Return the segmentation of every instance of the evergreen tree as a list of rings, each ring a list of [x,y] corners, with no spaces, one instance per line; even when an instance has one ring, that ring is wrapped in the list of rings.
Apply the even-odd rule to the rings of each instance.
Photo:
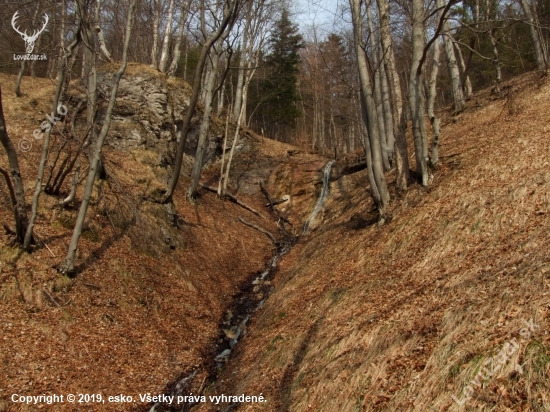
[[[283,8],[280,18],[276,24],[269,42],[271,52],[266,57],[267,74],[262,86],[262,97],[264,101],[258,113],[261,118],[261,124],[268,136],[287,141],[287,134],[288,128],[293,128],[300,113],[295,103],[301,99],[297,90],[297,81],[300,60],[299,51],[303,46],[302,38],[297,26],[290,19],[288,8]]]

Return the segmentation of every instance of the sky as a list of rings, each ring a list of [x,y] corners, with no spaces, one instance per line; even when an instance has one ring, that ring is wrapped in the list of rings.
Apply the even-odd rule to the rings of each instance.
[[[320,34],[325,35],[335,30],[334,28],[343,24],[341,13],[341,6],[349,3],[345,0],[298,0],[293,6],[295,13],[294,20],[299,25],[302,32],[306,34],[309,28],[314,25],[318,28]]]

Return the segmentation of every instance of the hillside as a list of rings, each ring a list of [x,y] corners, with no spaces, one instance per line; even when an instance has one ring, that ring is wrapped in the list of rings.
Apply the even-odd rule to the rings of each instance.
[[[40,405],[44,410],[150,410],[155,401],[139,402],[139,394],[263,395],[265,403],[200,403],[191,410],[316,411],[550,410],[550,258],[547,245],[550,226],[550,128],[546,115],[550,108],[550,81],[532,73],[512,80],[497,97],[487,90],[476,94],[463,114],[452,117],[442,110],[442,159],[427,190],[415,184],[391,205],[391,220],[379,226],[368,191],[365,170],[342,173],[344,162],[353,162],[354,154],[337,160],[332,170],[329,196],[319,219],[280,260],[267,286],[274,291],[253,314],[227,365],[217,370],[213,361],[225,333],[223,320],[277,251],[267,236],[238,222],[239,217],[277,234],[277,217],[267,209],[257,182],[264,181],[273,199],[290,199],[276,207],[293,223],[292,232],[298,236],[318,197],[326,159],[249,133],[234,165],[230,191],[260,213],[260,217],[203,189],[197,205],[184,200],[188,177],[183,176],[174,202],[181,229],[170,229],[171,244],[158,229],[167,222],[164,214],[145,195],[159,187],[164,173],[155,162],[158,155],[145,146],[121,151],[109,146],[104,152],[109,179],[96,192],[85,235],[80,244],[79,272],[73,280],[60,276],[54,268],[65,255],[76,211],[59,209],[57,197],[43,194],[37,227],[38,245],[30,256],[12,245],[8,234],[0,234],[0,320],[3,332],[0,355],[4,373],[0,377],[0,410],[27,411],[38,407],[11,403],[11,395],[100,393],[104,396],[131,395],[136,403],[101,403]],[[43,79],[24,79],[26,96],[18,99],[12,93],[13,76],[0,75],[8,131],[14,143],[30,133],[48,111],[54,85]],[[20,155],[27,196],[31,196],[40,146]],[[503,366],[486,380],[475,376],[509,342],[516,343]],[[0,181],[0,224],[13,224],[4,182]],[[220,162],[214,161],[204,172],[202,182],[215,186]],[[526,335],[524,321],[538,326]],[[460,407],[451,397],[466,401]],[[169,410],[167,404],[153,410]]]
[[[550,110],[550,83],[531,73],[507,83],[503,96],[493,96],[488,90],[475,95],[465,113],[453,118],[443,112],[442,161],[428,190],[414,186],[392,206],[392,222],[377,227],[367,197],[364,171],[331,182],[331,194],[325,208],[324,225],[301,240],[283,261],[275,283],[275,291],[211,393],[264,393],[267,404],[242,404],[239,410],[262,411],[448,411],[469,410],[502,411],[550,411],[550,336],[548,332],[550,304],[550,257],[547,245],[550,222],[550,128],[547,114]],[[504,348],[510,359],[500,364],[496,355]],[[525,322],[539,325],[530,331]]]
[[[266,235],[239,223],[239,216],[276,234],[276,220],[268,213],[257,179],[287,159],[290,147],[251,134],[242,136],[246,144],[236,157],[229,190],[261,214],[257,216],[231,202],[220,202],[214,194],[203,190],[196,205],[184,200],[188,178],[185,170],[175,200],[179,229],[170,228],[166,210],[147,199],[164,184],[166,169],[161,167],[157,148],[145,144],[125,150],[116,150],[120,145],[107,143],[104,153],[108,179],[97,184],[77,257],[77,277],[69,278],[59,275],[55,268],[66,254],[77,211],[75,207],[62,208],[57,204],[70,189],[68,179],[60,196],[42,194],[36,229],[37,245],[30,255],[19,250],[5,231],[0,234],[0,319],[2,327],[0,354],[3,372],[0,376],[0,410],[32,410],[36,407],[11,403],[11,395],[101,393],[105,396],[125,394],[139,400],[138,394],[160,394],[192,370],[198,372],[197,385],[209,372],[220,331],[218,325],[240,291],[254,275],[262,271],[274,252],[274,246]],[[0,75],[8,133],[15,146],[26,136],[34,142],[29,151],[18,150],[27,199],[31,199],[42,142],[34,141],[32,134],[49,111],[55,84],[46,79],[24,78],[22,99],[13,94],[14,76]],[[0,182],[0,223],[13,227],[13,217],[4,178]],[[149,402],[128,404],[87,404],[94,410],[132,410]],[[136,76],[161,76],[146,68],[131,65],[125,79],[130,80]],[[317,170],[311,169],[311,189],[304,196],[304,202],[315,202],[314,183]],[[203,182],[215,185],[216,165],[205,171]],[[318,156],[304,155],[293,158],[292,162],[318,162]],[[75,410],[70,404],[57,404],[53,410]],[[124,113],[125,102],[124,94],[116,107]],[[124,137],[122,122],[113,130]],[[8,164],[3,150],[0,154],[0,165]],[[79,90],[72,88],[70,93],[78,95]]]

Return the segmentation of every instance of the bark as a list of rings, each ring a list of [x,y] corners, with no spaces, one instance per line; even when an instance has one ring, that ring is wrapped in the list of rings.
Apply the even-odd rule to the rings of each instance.
[[[235,92],[235,98],[233,106],[233,117],[236,121],[240,113],[241,109],[243,90],[245,73],[245,67],[248,54],[249,33],[252,17],[251,9],[253,2],[249,2],[248,12],[246,18],[241,49],[241,53],[239,57],[239,66],[238,73],[237,84]]]
[[[363,27],[363,20],[360,0],[349,0],[352,13],[352,19],[354,35],[354,42],[359,74],[361,94],[361,100],[364,114],[363,118],[368,134],[368,144],[370,148],[372,160],[372,164],[373,180],[379,195],[375,200],[379,212],[382,217],[386,215],[386,209],[389,203],[390,198],[383,169],[382,154],[380,138],[376,124],[376,109],[373,94],[371,80],[369,74],[369,65],[362,41]],[[367,141],[364,146],[367,147]]]
[[[36,65],[36,61],[38,60],[32,60],[30,64],[30,73],[32,78],[36,77],[35,67]],[[40,2],[38,2],[37,5],[33,19],[33,25],[35,25],[36,26],[40,8]],[[39,49],[42,37],[43,36],[39,36],[35,43],[35,47],[34,49],[35,51]]]
[[[394,149],[395,145],[394,122],[391,103],[390,91],[385,66],[383,63],[383,52],[381,48],[379,51],[381,65],[379,66],[380,72],[382,95],[383,107],[385,119],[387,151],[391,166],[393,166],[395,162],[395,154]]]
[[[23,95],[20,90],[22,78],[26,67],[26,60],[21,61],[21,65],[16,82],[15,87],[15,93],[17,97],[22,97]]]
[[[429,86],[428,112],[428,116],[432,126],[433,132],[433,137],[430,161],[433,167],[438,163],[438,153],[440,134],[440,120],[435,115],[435,101],[437,93],[437,80],[439,69],[440,45],[439,39],[437,39],[434,44],[434,52],[432,69],[430,77]]]
[[[496,75],[496,79],[494,87],[494,90],[498,92],[500,83],[501,83],[502,77],[500,58],[498,47],[498,43],[495,37],[496,30],[493,26],[489,28],[488,32],[493,50],[493,62],[495,66]],[[489,21],[490,17],[491,0],[486,0],[486,16],[485,20],[490,26],[491,22]]]
[[[75,170],[75,174],[74,174],[72,183],[71,184],[71,189],[69,195],[61,202],[60,203],[61,206],[65,206],[69,204],[74,201],[76,194],[76,192],[80,175],[81,161],[80,154],[77,154],[77,158]]]
[[[379,15],[380,35],[384,56],[384,63],[386,72],[389,80],[392,103],[395,137],[395,157],[397,173],[396,182],[398,192],[402,192],[406,190],[410,178],[408,152],[406,137],[406,130],[403,126],[406,122],[403,107],[403,100],[399,75],[396,68],[394,52],[390,29],[390,13],[388,0],[377,0]]]
[[[445,19],[443,23],[441,33],[443,36],[445,51],[451,79],[454,108],[455,113],[463,112],[465,105],[464,96],[460,74],[454,49],[454,43],[448,20]],[[438,8],[441,8],[440,15],[440,19],[445,18],[443,15],[445,4],[445,0],[436,0],[436,4]]]
[[[363,137],[362,141],[364,146],[367,169],[367,177],[371,191],[371,194],[376,205],[378,206],[381,202],[381,198],[380,193],[378,190],[376,182],[374,178],[374,172],[373,167],[372,154],[369,140],[368,135],[368,131],[366,126],[367,120],[367,112],[363,97],[360,98],[361,106],[361,110],[362,120],[360,124],[361,129]]]
[[[374,65],[375,69],[374,74],[374,99],[376,108],[376,112],[379,135],[380,136],[381,152],[384,171],[390,171],[390,161],[388,151],[388,146],[384,114],[381,84],[381,74],[380,65],[377,58],[378,57],[376,35],[374,28],[372,15],[370,7],[367,7],[367,18],[369,35],[373,56],[374,54]]]
[[[222,184],[224,168],[225,159],[227,143],[228,130],[229,126],[229,118],[230,118],[229,114],[231,111],[231,105],[226,116],[226,121],[224,137],[222,153],[221,165],[220,172],[220,176],[218,184],[218,188],[217,191],[218,197],[221,197],[222,189]]]
[[[424,55],[424,48],[426,44],[425,37],[425,12],[423,0],[412,0],[413,25],[412,34],[412,60],[409,85],[409,100],[411,111],[413,133],[415,149],[416,167],[417,173],[419,177],[419,183],[423,186],[428,186],[428,178],[427,159],[428,155],[426,130],[425,123],[425,104],[422,87],[423,81],[422,63]]]
[[[232,161],[237,143],[241,124],[243,118],[244,110],[244,105],[241,105],[241,110],[238,117],[233,141],[227,164],[226,171],[225,169],[224,175],[221,193],[221,198],[224,198],[227,192],[227,188],[229,179],[229,175]],[[246,96],[248,89],[248,84],[244,91],[244,95]],[[253,74],[249,77],[251,78]]]
[[[42,183],[47,160],[49,152],[49,145],[52,126],[46,130],[43,139],[43,145],[41,157],[39,165],[37,180],[33,196],[30,219],[25,236],[23,248],[29,252],[33,236],[33,231],[35,222],[37,215],[39,198],[42,191]],[[65,85],[65,78],[67,62],[72,56],[81,40],[83,17],[84,11],[81,2],[77,0],[76,4],[77,10],[77,15],[79,16],[78,25],[75,32],[75,37],[63,55],[60,63],[57,80],[57,85],[52,106],[52,113],[55,118],[58,114],[58,108],[60,104],[60,98]]]
[[[108,51],[102,29],[100,23],[100,8],[101,0],[96,0],[95,9],[95,23],[94,28],[97,35],[98,45],[100,50],[104,56],[107,61],[111,62],[112,58],[110,52]]]
[[[9,171],[9,176],[12,180],[8,182],[8,187],[12,186],[12,204],[15,199],[15,204],[13,205],[17,239],[20,244],[23,244],[28,225],[28,221],[25,197],[25,193],[19,166],[17,153],[8,135],[3,110],[1,88],[0,90],[0,142],[4,148],[8,157]]]
[[[173,18],[174,6],[175,0],[170,0],[168,14],[165,31],[162,44],[161,55],[159,65],[159,70],[164,73],[166,70],[168,59],[170,38]]]
[[[187,0],[182,0],[182,4],[179,24],[178,27],[178,33],[177,38],[175,42],[174,51],[173,57],[171,63],[167,72],[170,77],[175,76],[181,54],[181,43],[182,43],[185,26],[189,11]],[[184,81],[185,79],[185,72],[184,74]]]
[[[526,19],[529,26],[531,38],[533,44],[537,66],[538,70],[546,70],[547,65],[541,44],[539,33],[535,25],[535,21],[528,0],[521,0],[521,5],[526,16]]]
[[[151,50],[151,66],[156,69],[158,69],[158,64],[157,60],[158,50],[159,36],[158,29],[159,31],[160,11],[160,0],[154,0],[153,5],[154,10],[153,27],[153,44]]]
[[[126,68],[127,64],[128,50],[135,13],[135,8],[137,0],[132,0],[129,7],[125,31],[122,61],[120,68],[116,73],[114,79],[108,106],[102,128],[95,145],[92,159],[90,163],[87,179],[82,201],[76,221],[66,258],[60,267],[60,272],[70,276],[74,271],[74,262],[76,253],[92,191],[101,155],[101,151],[106,137],[109,131],[112,114],[115,104],[120,80]]]
[[[238,0],[232,3],[226,3],[224,7],[224,15],[219,27],[216,31],[206,42],[201,52],[195,72],[192,92],[189,105],[181,131],[178,136],[179,140],[176,152],[176,159],[171,181],[168,187],[166,197],[162,203],[167,203],[171,201],[173,194],[178,182],[182,164],[184,151],[187,139],[188,132],[200,92],[201,80],[207,56],[214,43],[220,38],[227,28],[235,13],[238,5]]]
[[[470,78],[468,74],[468,68],[465,63],[461,49],[458,43],[455,43],[456,50],[458,55],[458,60],[462,74],[464,94],[466,100],[470,99],[473,93],[472,85]]]
[[[197,193],[197,189],[199,184],[200,176],[202,170],[210,126],[213,98],[214,82],[217,74],[219,58],[218,52],[214,48],[212,49],[211,60],[211,66],[207,73],[207,80],[205,83],[205,97],[203,117],[199,131],[198,143],[195,156],[191,177],[191,181],[188,193],[188,199],[193,202]]]

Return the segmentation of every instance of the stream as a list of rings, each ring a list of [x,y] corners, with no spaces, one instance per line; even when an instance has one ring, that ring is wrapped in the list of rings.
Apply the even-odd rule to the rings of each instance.
[[[202,367],[209,371],[206,381],[202,383],[200,393],[194,394],[195,402],[188,402],[177,405],[167,405],[158,402],[148,407],[148,412],[175,411],[187,412],[194,406],[198,404],[205,388],[216,381],[220,368],[227,364],[235,346],[246,332],[247,325],[254,313],[262,308],[274,288],[271,283],[279,261],[296,243],[299,237],[292,237],[279,241],[276,251],[264,270],[251,278],[234,298],[231,304],[219,326],[218,338],[212,361],[208,364],[203,364]],[[329,193],[329,177],[334,160],[330,160],[323,169],[323,186],[318,201],[304,225],[302,235],[306,234],[310,229],[311,224],[322,210]],[[195,370],[168,386],[172,389],[168,391],[169,396],[183,396],[190,395],[190,390],[198,371]],[[235,405],[230,405],[223,410],[229,410]]]

